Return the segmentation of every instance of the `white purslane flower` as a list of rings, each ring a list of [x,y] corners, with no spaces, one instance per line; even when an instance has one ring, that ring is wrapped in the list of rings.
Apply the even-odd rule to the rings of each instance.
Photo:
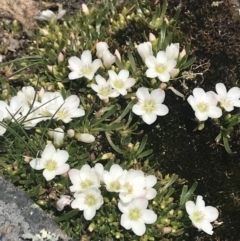
[[[143,61],[144,62],[145,62],[146,58],[150,56],[153,56],[152,46],[151,42],[146,42],[139,44],[137,48],[137,50]]]
[[[145,196],[147,194],[146,187],[146,181],[144,175],[144,174],[141,170],[137,170],[132,169],[128,170],[130,171],[124,170],[123,174],[119,177],[119,181],[120,185],[122,188],[119,193],[119,196],[122,202],[125,203],[131,202],[133,199]]]
[[[57,15],[54,12],[50,10],[45,10],[43,11],[38,15],[34,17],[34,19],[42,21],[57,21],[57,20],[62,18],[66,13],[66,10],[60,10]]]
[[[148,204],[148,200],[144,198],[138,198],[140,199],[135,199],[133,200],[129,203],[124,203],[120,200],[118,204],[118,207],[123,214],[121,216],[121,220],[120,222],[123,227],[128,230],[131,229],[136,235],[141,236],[145,233],[146,229],[145,223],[146,224],[152,224],[157,221],[157,216],[154,212],[154,211],[147,209]]]
[[[68,61],[69,65],[68,68],[72,71],[68,76],[70,80],[85,77],[89,80],[92,80],[96,72],[102,64],[101,60],[99,59],[94,59],[96,60],[92,61],[92,55],[90,51],[88,50],[84,50],[81,56],[81,59],[75,56],[71,57],[70,58]]]
[[[102,206],[103,202],[103,198],[99,189],[94,188],[92,189],[87,190],[84,192],[78,192],[74,194],[75,199],[72,201],[71,206],[74,209],[78,209],[81,211],[83,211],[84,218],[87,220],[91,220],[95,215],[97,210]]]
[[[102,175],[103,179],[103,181],[106,186],[107,191],[112,192],[118,192],[123,191],[123,187],[120,182],[119,179],[123,174],[124,172],[122,168],[117,164],[113,164],[110,169],[109,171],[104,170]]]
[[[200,196],[197,196],[196,203],[195,203],[192,201],[187,201],[185,205],[186,206],[186,210],[194,226],[200,230],[202,230],[208,234],[212,235],[213,234],[211,222],[215,221],[218,217],[219,213],[217,209],[215,207],[209,206],[205,206],[205,203],[202,196],[198,195]]]
[[[63,143],[64,137],[65,135],[63,129],[59,127],[60,128],[55,128],[53,131],[53,141],[54,145],[59,146],[61,146]]]
[[[47,181],[52,180],[56,175],[60,175],[66,173],[69,169],[69,165],[67,164],[66,163],[69,157],[69,155],[67,151],[63,150],[56,150],[54,146],[51,144],[47,144],[41,156],[41,158],[36,158],[31,161],[30,160],[30,165],[33,169],[37,170],[41,170],[44,169],[43,174],[43,175]]]
[[[221,117],[222,113],[222,110],[218,107],[217,106],[218,101],[216,93],[215,93],[212,91],[205,92],[202,88],[195,88],[193,91],[193,95],[190,95],[187,99],[188,103],[190,104],[192,108],[195,112],[195,116],[200,120],[198,121],[204,121],[208,119],[208,117],[213,118],[217,118]]]
[[[85,115],[85,111],[83,109],[79,108],[80,102],[80,100],[78,96],[76,95],[71,95],[64,100],[62,96],[58,96],[60,97],[56,99],[56,103],[58,103],[54,106],[48,107],[48,109],[53,116],[54,114],[54,118],[58,120],[62,120],[64,123],[68,123],[73,120],[71,119],[81,117]]]
[[[230,112],[235,108],[233,107],[240,107],[240,88],[238,87],[233,87],[227,91],[227,90],[224,84],[222,83],[217,83],[216,85],[217,99],[221,107],[225,109],[225,111]]]
[[[68,174],[72,184],[74,185],[70,186],[70,191],[72,192],[85,191],[89,189],[95,188],[99,188],[100,186],[100,181],[99,176],[95,169],[90,167],[90,166],[86,164],[82,166],[82,167],[80,170],[76,169],[71,169]]]
[[[67,195],[61,195],[60,198],[56,203],[56,207],[58,211],[62,211],[63,210],[65,206],[70,205],[73,199],[72,200],[71,196]]]
[[[109,70],[108,72],[109,76],[109,80],[108,80],[112,88],[116,90],[117,92],[123,96],[127,94],[127,89],[132,87],[136,82],[134,78],[129,78],[129,71],[127,70],[121,70],[118,74],[114,71],[113,70]]]
[[[119,96],[119,94],[116,90],[111,87],[110,82],[105,80],[101,75],[97,75],[95,78],[97,84],[91,84],[91,88],[95,91],[101,100],[109,100],[109,97],[114,98],[118,96]]]
[[[172,59],[168,59],[168,57],[165,51],[159,51],[156,57],[152,56],[148,56],[145,61],[146,66],[147,64],[148,69],[146,72],[146,76],[150,78],[154,78],[158,77],[159,80],[163,82],[168,82],[170,79],[170,72],[175,68],[176,64],[176,60]]]
[[[151,92],[151,95],[148,90],[148,89],[144,87],[141,87],[137,90],[136,95],[138,99],[138,103],[133,106],[132,111],[137,115],[142,116],[143,121],[149,125],[155,122],[157,118],[157,116],[163,116],[167,114],[168,114],[169,110],[167,106],[163,104],[162,104],[165,98],[165,92],[161,89],[156,89]]]
[[[36,92],[34,88],[30,86],[25,86],[27,87],[22,87],[22,90],[17,93],[17,97],[18,96],[22,99],[25,104],[30,105],[31,105],[33,101],[36,94]],[[36,95],[35,102],[37,101],[37,97]]]

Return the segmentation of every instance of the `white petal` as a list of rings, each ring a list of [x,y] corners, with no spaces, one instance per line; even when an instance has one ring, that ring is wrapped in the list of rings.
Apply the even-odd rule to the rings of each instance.
[[[44,169],[44,160],[40,158],[35,158],[37,159],[34,159],[29,163],[32,168],[36,170],[40,170]]]
[[[153,112],[153,114],[155,114],[159,116],[164,116],[168,114],[169,112],[169,110],[167,106],[163,104],[156,104],[155,107],[156,108]]]
[[[192,201],[187,201],[185,205],[186,210],[189,216],[190,216],[195,212],[196,208],[196,206],[194,202]]]
[[[151,200],[155,198],[157,194],[157,191],[153,188],[149,188],[145,190],[147,191],[147,192],[145,196],[147,198],[145,199]]]
[[[157,59],[153,56],[148,56],[145,61],[145,65],[146,64],[148,68],[155,68],[158,63]]]
[[[84,50],[81,56],[81,60],[85,65],[90,64],[92,64],[92,56],[90,51],[89,50],[85,50],[85,52]]]
[[[197,104],[195,99],[192,95],[188,97],[187,100],[189,104],[190,104],[194,111],[196,111],[196,106]]]
[[[195,111],[195,115],[198,119],[200,121],[206,121],[208,118],[209,117],[207,112],[205,112]]]
[[[149,125],[150,125],[156,121],[157,117],[156,115],[152,113],[153,114],[146,114],[142,115],[142,118],[145,123]]]
[[[159,74],[156,70],[155,68],[149,68],[146,72],[146,76],[149,78],[154,78],[158,76]]]
[[[50,171],[46,169],[43,171],[43,175],[47,181],[49,181],[53,179],[56,175],[54,171]]]
[[[73,183],[71,184],[76,184],[80,183],[81,180],[80,175],[80,171],[77,169],[71,169],[68,174],[71,182]]]
[[[212,229],[213,229],[212,225],[207,220],[203,220],[205,221],[201,222],[201,229],[205,232],[210,235],[214,234],[213,233]]]
[[[72,57],[70,57],[68,61],[69,65],[69,68],[74,71],[79,71],[79,69],[82,65],[82,62],[78,57],[74,56]]]
[[[157,62],[163,64],[165,64],[167,61],[167,57],[165,52],[163,51],[159,51],[157,54]]]
[[[123,69],[123,70],[120,71],[118,75],[118,78],[124,81],[126,81],[128,79],[129,75],[129,71]]]
[[[216,93],[212,91],[208,91],[207,93],[206,91],[205,100],[209,105],[216,106],[218,101]]]
[[[127,89],[133,86],[136,82],[137,81],[133,78],[128,78],[125,84],[125,88]]]
[[[202,101],[205,96],[205,91],[201,88],[195,88],[193,91],[193,95],[197,103]]]
[[[222,110],[218,107],[214,106],[210,106],[208,112],[208,116],[212,118],[218,118],[222,116]]]
[[[92,64],[92,69],[94,73],[99,69],[99,67],[103,66],[102,65],[102,63],[100,59],[95,59]]]
[[[68,160],[69,156],[68,152],[64,150],[58,150],[54,155],[52,158],[52,160],[54,160],[60,165],[62,165]]]
[[[217,94],[221,96],[221,97],[225,97],[227,95],[227,91],[225,85],[222,83],[217,83],[216,86],[216,90]]]
[[[88,208],[84,210],[84,217],[86,220],[90,220],[95,216],[96,212],[97,211],[93,208]]]
[[[107,83],[105,79],[100,75],[97,75],[95,78],[96,81],[99,86],[104,85],[108,84]]]
[[[170,80],[170,76],[169,72],[165,72],[161,74],[158,74],[159,81],[160,80],[163,82],[168,82]]]
[[[205,208],[205,203],[202,196],[200,195],[198,195],[196,201],[196,205],[197,209],[203,211]]]
[[[149,224],[154,224],[152,223],[156,222],[157,218],[157,216],[155,212],[151,210],[142,210],[142,218],[144,222],[144,223]]]
[[[156,176],[152,175],[148,175],[146,178],[146,187],[149,188],[153,187],[157,182],[157,180]]]
[[[146,113],[145,110],[143,110],[142,106],[138,105],[140,104],[135,104],[132,109],[133,113],[135,113],[137,115],[141,116]]]
[[[121,217],[121,222],[120,220],[121,226],[122,226],[126,229],[128,230],[132,228],[131,221],[129,219],[127,214],[122,214]]]
[[[150,95],[153,100],[157,103],[160,104],[164,101],[165,97],[165,94],[164,90],[160,89],[156,89],[152,91]]]
[[[132,202],[133,206],[137,207],[138,209],[143,210],[147,208],[148,204],[148,200],[144,198],[136,198],[138,199],[134,199]]]
[[[218,218],[219,214],[218,210],[214,207],[210,206],[206,206],[204,211],[205,217],[205,219],[209,221],[209,222],[213,222],[214,221]]]
[[[141,236],[146,232],[146,227],[144,223],[142,222],[144,221],[135,221],[137,222],[132,222],[132,230],[136,235]]]
[[[239,99],[240,97],[240,88],[236,87],[233,87],[228,91],[227,96],[234,99]]]
[[[91,88],[96,92],[98,93],[100,90],[100,89],[99,85],[93,84],[91,84]]]
[[[169,60],[167,63],[167,70],[168,72],[172,71],[175,67],[177,63],[175,60]]]
[[[41,157],[43,158],[41,159],[47,160],[51,160],[55,153],[56,153],[56,149],[55,148],[52,144],[48,144],[48,146],[47,144],[43,152]]]
[[[66,10],[62,10],[57,14],[56,19],[56,20],[60,19],[66,14]]]
[[[149,99],[150,97],[150,95],[148,89],[144,87],[140,87],[140,89],[139,87],[136,93],[136,96],[141,100]]]
[[[69,171],[70,166],[68,164],[64,164],[60,166],[59,166],[57,170],[55,172],[56,175],[61,175]]]

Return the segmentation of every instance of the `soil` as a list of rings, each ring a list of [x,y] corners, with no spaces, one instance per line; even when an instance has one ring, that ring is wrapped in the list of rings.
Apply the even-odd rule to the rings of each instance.
[[[182,178],[187,179],[190,186],[194,181],[198,181],[198,186],[195,194],[203,196],[207,205],[211,205],[217,207],[220,211],[220,215],[213,236],[206,235],[202,232],[198,232],[193,226],[189,240],[194,241],[208,241],[212,240],[223,241],[240,241],[240,138],[239,140],[240,129],[239,125],[235,128],[230,141],[232,150],[237,153],[229,156],[221,144],[214,142],[218,132],[211,122],[207,121],[205,127],[202,131],[193,131],[197,125],[194,121],[194,114],[189,104],[178,97],[169,90],[167,93],[165,102],[169,106],[170,112],[166,117],[159,118],[159,122],[154,124],[151,129],[147,126],[142,126],[149,135],[149,140],[155,153],[155,161],[159,163],[161,170],[164,174],[171,173],[176,173]],[[195,0],[168,0],[168,14],[172,16],[175,11],[175,7],[181,4],[182,10],[179,19],[179,29],[183,34],[180,36],[175,36],[175,42],[180,41],[191,42],[191,56],[198,58],[192,69],[193,73],[200,73],[192,80],[187,80],[188,89],[184,89],[178,81],[174,87],[185,94],[190,95],[193,88],[200,86],[206,91],[215,89],[215,84],[219,82],[223,83],[229,88],[233,86],[239,86],[240,74],[240,17],[238,9],[239,5],[238,1],[220,1],[218,6],[212,6],[213,0],[207,0],[199,1]],[[65,9],[74,10],[81,6],[80,1],[55,0],[49,2],[56,3],[63,3]],[[18,49],[14,55],[17,56]]]

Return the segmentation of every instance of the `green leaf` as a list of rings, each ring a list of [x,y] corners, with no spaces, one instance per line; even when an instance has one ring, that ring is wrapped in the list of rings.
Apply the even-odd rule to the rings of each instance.
[[[223,142],[225,149],[229,154],[233,154],[233,153],[229,145],[229,141],[227,137],[225,136],[223,136]]]
[[[62,215],[61,217],[58,217],[54,219],[56,222],[60,222],[63,221],[68,220],[75,216],[79,213],[79,209],[75,209],[71,211]]]
[[[194,183],[190,189],[188,191],[188,186],[186,185],[184,185],[180,196],[180,207],[184,205],[185,205],[185,204],[190,198],[195,190],[197,186],[197,182],[194,182]]]

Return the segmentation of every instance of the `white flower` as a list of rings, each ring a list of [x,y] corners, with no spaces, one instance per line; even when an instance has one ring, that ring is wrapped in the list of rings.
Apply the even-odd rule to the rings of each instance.
[[[91,134],[85,133],[77,133],[75,136],[77,140],[85,143],[91,143],[95,141],[95,137]]]
[[[88,50],[82,52],[81,59],[80,59],[77,57],[76,56],[72,57],[68,60],[69,66],[68,65],[69,68],[72,72],[68,76],[70,80],[80,78],[84,77],[83,76],[90,80],[92,80],[94,75],[100,66],[102,66],[102,63],[100,59],[95,59],[92,63],[92,56],[90,51]]]
[[[61,195],[60,198],[56,203],[56,207],[58,211],[62,211],[66,205],[70,205],[70,204],[73,199],[72,200],[71,196],[67,195]]]
[[[105,42],[98,42],[96,45],[96,55],[98,58],[102,58],[103,56],[104,51],[108,50],[108,48],[109,48],[107,43]]]
[[[185,205],[186,205],[186,210],[194,226],[198,228],[200,230],[202,230],[208,234],[212,235],[213,233],[212,228],[213,230],[213,228],[210,222],[211,222],[215,221],[218,217],[219,213],[217,209],[215,207],[209,206],[205,206],[205,203],[202,196],[197,196],[196,204],[192,201],[187,201]]]
[[[125,70],[121,70],[117,75],[116,72],[112,70],[109,70],[108,72],[109,76],[109,80],[108,80],[110,84],[119,94],[123,95],[123,96],[127,94],[127,89],[132,87],[136,82],[134,78],[129,78],[129,71]]]
[[[53,132],[54,145],[59,146],[61,146],[63,142],[64,136],[64,132],[62,128],[55,128]]]
[[[26,104],[31,105],[33,101],[36,94],[36,92],[33,87],[29,86],[25,87],[23,87],[22,90],[17,93],[17,97],[18,95],[21,99],[22,97],[23,102]],[[35,102],[37,99],[36,97],[36,99]]]
[[[119,177],[119,182],[122,189],[120,189],[120,191],[119,196],[122,202],[125,203],[131,202],[133,199],[145,196],[147,192],[146,191],[146,181],[144,175],[144,173],[140,170],[135,170],[131,169],[128,171],[124,170],[123,174]]]
[[[6,125],[3,121],[3,116],[4,118],[3,113],[0,109],[0,136],[1,136],[6,132],[6,128],[5,127]]]
[[[146,66],[147,64],[148,69],[146,72],[146,76],[150,78],[156,78],[156,77],[163,82],[168,82],[170,79],[170,72],[175,68],[176,64],[176,60],[172,59],[168,59],[167,53],[163,51],[159,51],[156,58],[153,56],[148,56],[145,61]]]
[[[151,94],[149,94],[148,89],[144,87],[141,87],[137,90],[136,95],[138,98],[138,103],[134,105],[132,111],[137,115],[143,116],[142,117],[143,121],[149,125],[155,122],[157,118],[157,116],[162,116],[166,115],[169,111],[167,106],[163,104],[162,104],[164,100],[165,96],[165,92],[161,89],[156,89],[151,92]]]
[[[48,108],[50,112],[57,120],[61,120],[65,123],[69,123],[72,119],[73,118],[81,117],[85,115],[85,111],[83,109],[79,108],[80,102],[80,100],[78,96],[76,95],[72,95],[68,97],[64,100],[60,95],[56,100],[57,104],[54,106],[48,107]]]
[[[103,60],[103,64],[106,68],[110,68],[111,67],[113,63],[115,63],[116,58],[109,50],[105,50],[103,53],[102,60]]]
[[[225,109],[225,111],[229,112],[233,110],[235,106],[236,107],[240,107],[240,88],[238,87],[232,87],[227,93],[227,90],[224,84],[220,83],[217,83],[216,85],[217,99],[220,104],[221,107]]]
[[[152,46],[151,42],[146,42],[139,44],[137,48],[137,50],[143,61],[144,62],[145,62],[146,58],[150,56],[153,56]]]
[[[105,183],[106,187],[106,189],[110,192],[118,192],[122,191],[123,188],[119,180],[119,176],[120,178],[124,172],[122,168],[117,164],[113,164],[115,165],[112,165],[109,171],[104,170],[103,173],[103,182]]]
[[[98,174],[95,170],[88,165],[86,164],[82,166],[82,167],[80,170],[76,169],[71,169],[68,174],[69,174],[69,177],[73,185],[71,186],[70,187],[71,192],[84,191],[94,188],[99,188],[100,186],[100,180]]]
[[[41,158],[36,158],[31,161],[30,162],[31,167],[36,170],[40,170],[44,169],[43,174],[47,181],[52,180],[56,175],[60,175],[67,172],[69,169],[69,165],[67,164],[66,163],[69,157],[69,155],[67,151],[63,150],[56,150],[54,146],[51,144],[47,144],[41,156]]]
[[[198,121],[204,121],[208,119],[208,117],[213,118],[219,118],[222,114],[222,110],[218,107],[217,106],[217,102],[218,102],[216,93],[215,93],[212,91],[205,92],[202,88],[195,88],[193,91],[193,95],[189,96],[187,100],[195,112],[195,116],[200,120]]]
[[[100,99],[104,100],[108,100],[110,96],[112,98],[119,96],[119,93],[111,87],[110,83],[103,78],[102,76],[98,75],[95,78],[97,85],[95,84],[91,84],[91,88],[96,92]]]
[[[50,10],[44,10],[46,11],[42,11],[39,16],[36,16],[33,18],[41,21],[55,21],[62,18],[66,13],[66,10],[60,10],[58,14],[57,15],[53,12]]]
[[[169,61],[170,60],[176,60],[178,58],[179,52],[179,43],[171,43],[171,44],[167,46],[166,51],[166,55]]]
[[[75,200],[72,201],[71,206],[74,209],[78,209],[82,211],[83,211],[84,218],[87,220],[91,220],[95,215],[97,210],[102,206],[103,202],[103,198],[100,191],[99,190],[94,188],[95,189],[91,189],[84,191],[86,192],[79,192],[74,194]]]
[[[154,211],[147,209],[148,204],[148,200],[143,198],[138,198],[140,199],[135,199],[129,203],[124,203],[120,201],[119,200],[118,207],[123,214],[121,216],[121,220],[120,222],[123,227],[128,230],[131,229],[136,235],[141,236],[145,233],[146,229],[145,223],[146,224],[152,224],[157,221],[157,216],[154,212]]]

